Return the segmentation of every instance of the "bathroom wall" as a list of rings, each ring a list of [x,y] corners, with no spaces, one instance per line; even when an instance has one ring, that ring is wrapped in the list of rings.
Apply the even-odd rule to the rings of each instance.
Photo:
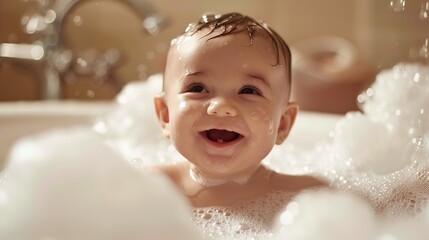
[[[147,0],[156,10],[168,17],[169,23],[157,36],[150,36],[142,31],[139,15],[119,0],[85,0],[74,7],[66,17],[62,29],[63,46],[78,54],[93,49],[102,53],[110,48],[118,49],[121,54],[120,61],[114,66],[109,77],[101,85],[93,80],[93,76],[85,76],[67,73],[63,76],[62,93],[64,99],[73,99],[96,100],[113,98],[123,85],[130,81],[143,79],[150,74],[163,71],[163,63],[170,39],[180,33],[189,22],[194,21],[204,12],[223,12],[238,11],[264,20],[275,29],[293,46],[303,40],[322,35],[338,36],[351,42],[357,49],[359,58],[366,68],[379,70],[390,67],[399,61],[408,60],[410,47],[422,45],[427,34],[427,21],[421,21],[417,15],[423,1],[407,1],[405,11],[395,12],[388,5],[395,1],[352,0],[345,1],[341,0],[273,0],[269,1],[259,0],[218,0],[214,1],[200,0],[189,0],[181,2],[169,0]],[[41,99],[42,82],[40,78],[43,64],[34,62],[14,61],[7,59],[0,59],[0,101]],[[22,0],[16,1],[0,0],[0,42],[31,43],[36,39],[24,33],[21,23],[22,16],[35,8],[38,0]],[[360,78],[373,78],[370,73]],[[361,79],[365,82],[372,79]]]

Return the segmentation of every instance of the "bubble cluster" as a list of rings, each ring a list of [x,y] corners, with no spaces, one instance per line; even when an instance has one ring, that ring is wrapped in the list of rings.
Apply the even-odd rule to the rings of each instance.
[[[275,191],[264,195],[264,196],[246,201],[235,206],[227,207],[219,207],[193,208],[193,215],[192,219],[198,228],[204,235],[207,239],[223,239],[246,240],[250,239],[257,240],[268,239],[273,236],[272,226],[280,210],[288,203],[295,193],[290,193]]]
[[[380,73],[373,84],[358,97],[362,112],[351,112],[339,120],[330,135],[330,140],[320,143],[311,151],[301,151],[290,144],[278,150],[267,163],[281,172],[303,173],[323,176],[328,179],[332,187],[361,197],[381,221],[369,218],[361,222],[373,221],[378,230],[367,235],[349,228],[350,236],[356,236],[360,239],[425,239],[421,236],[427,236],[427,230],[423,225],[429,223],[429,218],[422,220],[422,216],[429,211],[429,113],[429,67],[421,64],[408,64],[402,63]],[[341,218],[339,212],[347,212],[348,210],[339,211],[338,207],[348,201],[331,192],[321,196],[309,195],[299,196],[293,201],[299,203],[299,215],[294,214],[287,208],[283,210],[279,223],[285,230],[279,232],[279,238],[289,236],[290,239],[333,239],[341,233],[314,228],[304,232],[296,232],[303,226],[309,227],[313,221],[324,221],[325,225],[341,223],[336,217],[345,221],[348,217]],[[303,218],[302,209],[312,209],[310,218]],[[324,198],[334,207],[320,205]],[[343,225],[361,225],[360,221]],[[326,216],[330,216],[327,211],[332,213],[332,218],[328,221]],[[358,229],[367,230],[366,226]],[[355,206],[349,209],[360,209]]]
[[[135,167],[141,169],[148,166],[156,164],[174,163],[184,158],[179,154],[168,140],[163,136],[156,117],[153,101],[154,97],[161,92],[162,80],[162,75],[153,75],[146,80],[129,83],[116,97],[116,105],[115,109],[106,115],[98,118],[93,126],[93,130],[99,134],[114,148],[123,156]]]
[[[366,121],[367,126],[363,126],[362,122],[357,124],[351,123],[356,117],[343,120],[341,124],[349,125],[347,129],[360,126],[372,134],[364,133],[367,135],[362,137],[367,139],[368,143],[365,147],[374,148],[369,154],[380,154],[377,156],[373,156],[372,159],[389,159],[389,165],[383,164],[385,167],[380,166],[380,171],[375,172],[388,172],[401,169],[405,165],[411,162],[412,155],[417,153],[416,150],[427,151],[424,145],[425,137],[429,135],[429,67],[421,64],[398,64],[391,69],[381,72],[372,86],[358,97],[363,113],[361,116],[362,121]],[[337,141],[348,142],[355,146],[364,145],[349,138],[344,139],[340,137]],[[353,158],[360,157],[360,153],[357,152],[354,154]],[[339,134],[342,134],[342,128],[337,126]]]
[[[324,240],[337,239],[348,239],[353,240],[372,239],[376,231],[376,218],[371,208],[362,200],[346,192],[339,192],[323,191],[321,190],[302,193],[295,198],[293,202],[290,202],[280,216],[277,226],[275,240],[287,239],[291,240],[312,239]]]
[[[331,239],[352,239],[393,240],[400,239],[421,240],[426,239],[429,233],[427,226],[429,219],[427,215],[421,213],[412,218],[408,216],[400,218],[397,215],[394,221],[390,218],[381,218],[375,214],[373,210],[365,198],[360,198],[347,191],[321,190],[301,193],[289,203],[280,216],[274,235],[274,240],[287,239],[293,240],[310,239],[328,240]],[[416,204],[412,200],[409,205]],[[283,216],[288,219],[282,221]],[[407,202],[401,199],[402,203]],[[399,195],[398,198],[404,198]]]
[[[22,139],[14,146],[8,159],[6,167],[0,178],[0,239],[16,240],[23,239],[130,239],[201,239],[200,235],[194,228],[189,220],[191,212],[185,199],[167,179],[161,176],[144,173],[133,168],[102,141],[100,137],[88,128],[78,128],[53,130],[34,136]]]

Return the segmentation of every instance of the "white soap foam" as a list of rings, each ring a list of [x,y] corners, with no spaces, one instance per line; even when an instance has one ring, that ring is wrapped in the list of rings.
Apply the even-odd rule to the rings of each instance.
[[[100,134],[103,138],[135,167],[141,169],[151,165],[171,163],[183,161],[183,157],[177,152],[172,144],[162,134],[161,129],[156,116],[154,106],[154,97],[161,93],[162,81],[162,75],[158,74],[150,77],[144,81],[138,81],[129,83],[118,95],[116,99],[116,108],[105,116],[100,116],[97,120],[93,127],[94,131]]]
[[[291,202],[287,206],[280,216],[277,226],[277,230],[275,240],[285,239],[292,240],[318,239],[319,240],[345,239],[354,240],[368,240],[373,239],[376,234],[376,218],[370,206],[364,201],[346,192],[339,192],[320,190],[318,191],[304,192],[299,195]]]
[[[84,128],[73,128],[71,129],[54,130],[34,137],[24,139],[17,143],[12,150],[5,170],[2,174],[0,190],[0,239],[14,240],[23,239],[167,239],[202,239],[190,220],[191,212],[188,203],[169,181],[161,176],[144,173],[133,168],[112,149],[102,142],[101,138],[90,129]]]
[[[206,238],[244,240],[251,239],[258,240],[267,239],[273,236],[272,227],[275,223],[280,210],[289,202],[296,193],[290,193],[274,191],[257,198],[246,201],[230,207],[221,207],[217,206],[201,208],[194,208],[192,220],[203,234]]]

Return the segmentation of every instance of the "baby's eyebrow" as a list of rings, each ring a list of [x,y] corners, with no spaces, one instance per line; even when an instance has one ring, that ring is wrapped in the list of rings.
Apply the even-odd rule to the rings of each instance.
[[[187,70],[185,74],[185,76],[192,76],[199,75],[203,73],[202,71],[191,71]]]
[[[180,77],[181,81],[185,82],[188,81],[192,81],[190,80],[195,78],[193,77],[197,77],[202,75],[205,73],[202,71],[196,71],[186,70],[185,74]]]
[[[261,75],[262,74],[253,73],[249,73],[246,75],[252,79],[258,80],[262,82],[264,84],[268,86],[270,86],[270,85],[266,79],[266,78]]]
[[[203,74],[203,72],[201,71],[194,71],[186,70],[185,74],[180,77],[180,78],[182,81],[186,81],[193,77]]]

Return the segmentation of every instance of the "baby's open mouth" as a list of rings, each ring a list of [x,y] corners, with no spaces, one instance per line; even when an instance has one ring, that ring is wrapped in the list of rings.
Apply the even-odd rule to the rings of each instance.
[[[240,134],[233,131],[223,130],[215,129],[212,129],[202,132],[203,136],[204,135],[211,141],[219,143],[231,142],[238,139],[241,135]]]

